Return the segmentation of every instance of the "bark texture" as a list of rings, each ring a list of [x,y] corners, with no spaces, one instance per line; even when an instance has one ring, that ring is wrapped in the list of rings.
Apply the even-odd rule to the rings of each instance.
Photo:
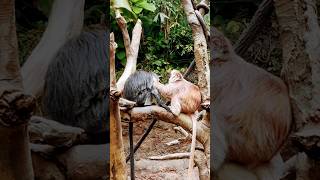
[[[110,145],[110,171],[111,179],[120,180],[127,180],[126,164],[124,150],[122,135],[121,119],[119,105],[119,100],[121,93],[117,89],[115,71],[115,57],[116,45],[113,33],[111,33],[110,36],[110,107]]]
[[[280,30],[280,39],[282,44],[283,54],[283,64],[282,75],[287,83],[289,90],[293,112],[294,119],[296,123],[296,129],[300,129],[306,123],[309,121],[319,121],[319,115],[320,99],[320,31],[315,7],[315,2],[312,0],[299,0],[293,2],[289,0],[279,0],[274,2]]]
[[[31,154],[29,148],[29,141],[27,128],[27,124],[35,103],[34,99],[30,96],[23,94],[23,91],[18,58],[18,50],[15,19],[15,5],[13,0],[1,0],[0,3],[0,148],[0,175],[1,179],[12,180],[18,180],[22,177],[26,180],[33,180],[34,178],[31,160]]]
[[[319,133],[314,133],[319,131],[320,115],[320,30],[316,8],[316,4],[315,0],[299,0],[295,1],[285,0],[274,1],[276,13],[279,25],[280,35],[280,40],[282,45],[283,55],[282,53],[283,62],[282,75],[288,85],[295,124],[294,130],[295,132],[291,138],[300,151],[302,151],[308,156],[303,156],[302,160],[298,160],[295,164],[296,174],[297,178],[310,179],[317,177],[315,170],[319,169],[315,159],[318,159],[314,155],[320,152],[319,143]],[[290,164],[290,160],[286,163]]]
[[[210,78],[209,61],[207,47],[206,39],[201,25],[194,11],[194,8],[191,0],[182,0],[182,5],[184,9],[187,19],[188,22],[192,29],[192,34],[194,42],[194,51],[196,67],[196,71],[198,75],[198,85],[201,91],[202,97],[202,101],[210,101],[210,90],[209,92],[210,86]]]

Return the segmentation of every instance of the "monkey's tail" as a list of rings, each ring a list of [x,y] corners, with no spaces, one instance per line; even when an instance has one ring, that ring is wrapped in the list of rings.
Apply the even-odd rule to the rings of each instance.
[[[188,179],[191,180],[195,178],[193,178],[194,176],[194,169],[193,171],[194,163],[195,150],[196,142],[196,133],[197,125],[197,121],[200,115],[200,114],[196,112],[195,114],[191,115],[192,123],[192,138],[190,154],[189,164],[188,171]]]

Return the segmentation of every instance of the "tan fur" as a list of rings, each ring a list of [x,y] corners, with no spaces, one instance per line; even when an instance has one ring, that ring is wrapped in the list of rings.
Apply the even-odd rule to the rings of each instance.
[[[173,109],[176,113],[176,115],[177,115],[181,114],[179,113],[192,114],[197,111],[200,106],[201,102],[201,94],[199,88],[199,87],[184,79],[182,75],[179,71],[175,70],[174,69],[171,73],[170,79],[168,84],[164,85],[158,82],[156,82],[155,86],[159,91],[162,96],[170,100],[171,100],[171,105]]]
[[[234,52],[229,41],[225,38],[221,38],[223,35],[216,32],[213,33],[211,47],[216,49],[227,48],[221,56],[215,56],[211,61],[211,75],[212,79],[211,96],[213,100],[212,107],[216,117],[213,123],[219,124],[222,120],[226,127],[222,132],[227,139],[226,141],[228,149],[224,152],[225,159],[229,161],[236,162],[249,167],[255,167],[262,163],[267,162],[278,152],[288,135],[291,124],[291,112],[288,91],[286,86],[282,80],[260,68],[246,62]],[[218,144],[213,149],[213,156],[216,149],[220,149]],[[214,137],[218,137],[217,132],[213,132]],[[219,168],[222,164],[217,164],[213,166]]]
[[[180,72],[176,70],[172,70],[171,73],[168,84],[164,85],[158,82],[155,82],[155,87],[159,90],[160,94],[166,98],[171,100],[171,106],[170,108],[173,113],[178,116],[180,113],[184,113],[190,115],[193,124],[191,149],[190,156],[188,172],[188,179],[192,180],[194,176],[193,170],[194,162],[194,157],[196,142],[196,137],[197,111],[200,106],[201,102],[201,96],[200,89],[195,85],[185,80]]]

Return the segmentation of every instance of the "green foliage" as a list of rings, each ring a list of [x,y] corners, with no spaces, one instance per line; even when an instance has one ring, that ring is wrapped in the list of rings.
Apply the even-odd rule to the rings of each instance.
[[[111,0],[111,10],[113,10],[117,9],[121,11],[125,17],[129,19],[129,21],[133,21],[137,19],[139,16],[139,15],[143,13],[143,10],[148,11],[154,12],[156,9],[155,5],[152,3],[150,3],[146,0]]]
[[[38,0],[38,4],[39,10],[40,10],[48,17],[49,17],[52,5],[54,1],[55,0]]]
[[[48,21],[42,20],[33,20],[40,18],[35,18],[28,14],[27,13],[23,19],[31,25],[27,25],[23,22],[17,20],[17,34],[18,38],[19,56],[21,66],[26,60],[29,56],[40,40],[45,29]],[[85,5],[84,24],[87,25],[96,24],[100,23],[100,19],[101,15],[107,11],[108,6],[105,0],[89,0],[91,1],[86,1]],[[35,2],[31,1],[25,1],[23,7],[16,7],[16,9],[24,9],[24,6],[29,7],[35,8],[39,10],[44,13],[48,18],[54,1],[53,0],[40,0]]]
[[[231,40],[233,44],[239,39],[239,37],[243,31],[248,25],[256,10],[258,6],[261,2],[261,0],[255,1],[248,1],[247,3],[241,2],[237,3],[224,0],[217,0],[214,5],[214,10],[211,16],[211,22],[213,26],[217,28],[221,31]],[[276,75],[280,76],[281,66],[281,50],[274,48],[266,48],[266,46],[269,46],[270,42],[263,41],[272,37],[262,37],[262,39],[260,34],[260,39],[257,39],[251,47],[246,50],[246,55],[244,55],[247,61],[256,65]]]
[[[192,32],[190,27],[187,22],[185,14],[181,6],[181,1],[143,0],[129,0],[128,2],[134,14],[142,21],[143,29],[143,34],[139,52],[137,69],[142,69],[148,71],[152,71],[156,73],[161,77],[166,77],[169,72],[173,69],[184,70],[182,67],[187,67],[193,58],[193,47]],[[116,54],[117,68],[117,72],[122,71],[126,63],[125,50],[123,43],[123,38],[121,32],[116,23],[114,9],[111,9],[111,32],[115,32],[115,38],[118,45]],[[136,20],[125,10],[121,9],[122,13],[126,20],[128,25],[128,31],[131,32]],[[208,24],[209,21],[209,17],[204,18]]]
[[[45,24],[38,22],[34,29],[31,29],[29,30],[21,26],[17,25],[18,46],[19,48],[19,59],[20,65],[24,65],[23,64],[30,55],[32,51],[36,46],[40,40],[42,35],[45,30]]]
[[[212,21],[213,25],[214,26],[226,34],[231,40],[231,41],[235,42],[239,37],[242,32],[246,27],[248,23],[249,19],[248,18],[244,18],[240,20],[232,19],[226,19],[222,16],[220,15],[216,15],[218,16],[214,16]]]

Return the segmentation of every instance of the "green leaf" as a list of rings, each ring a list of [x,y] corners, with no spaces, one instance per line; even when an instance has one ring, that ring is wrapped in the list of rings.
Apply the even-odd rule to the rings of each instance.
[[[147,2],[146,0],[142,1],[134,5],[140,7],[149,11],[150,11],[154,12],[156,9],[155,5]]]
[[[115,9],[125,8],[126,9],[131,12],[133,12],[128,1],[129,0],[111,0],[111,6]]]
[[[134,12],[134,13],[139,14],[142,12],[143,8],[134,6],[132,8]]]
[[[54,0],[40,0],[38,1],[39,9],[48,17],[50,14],[51,8]]]
[[[126,56],[125,51],[118,51],[120,52],[116,53],[117,58],[121,60],[126,59]]]
[[[238,22],[234,21],[230,21],[227,25],[226,30],[231,33],[235,33],[239,31],[240,30],[240,26]]]

